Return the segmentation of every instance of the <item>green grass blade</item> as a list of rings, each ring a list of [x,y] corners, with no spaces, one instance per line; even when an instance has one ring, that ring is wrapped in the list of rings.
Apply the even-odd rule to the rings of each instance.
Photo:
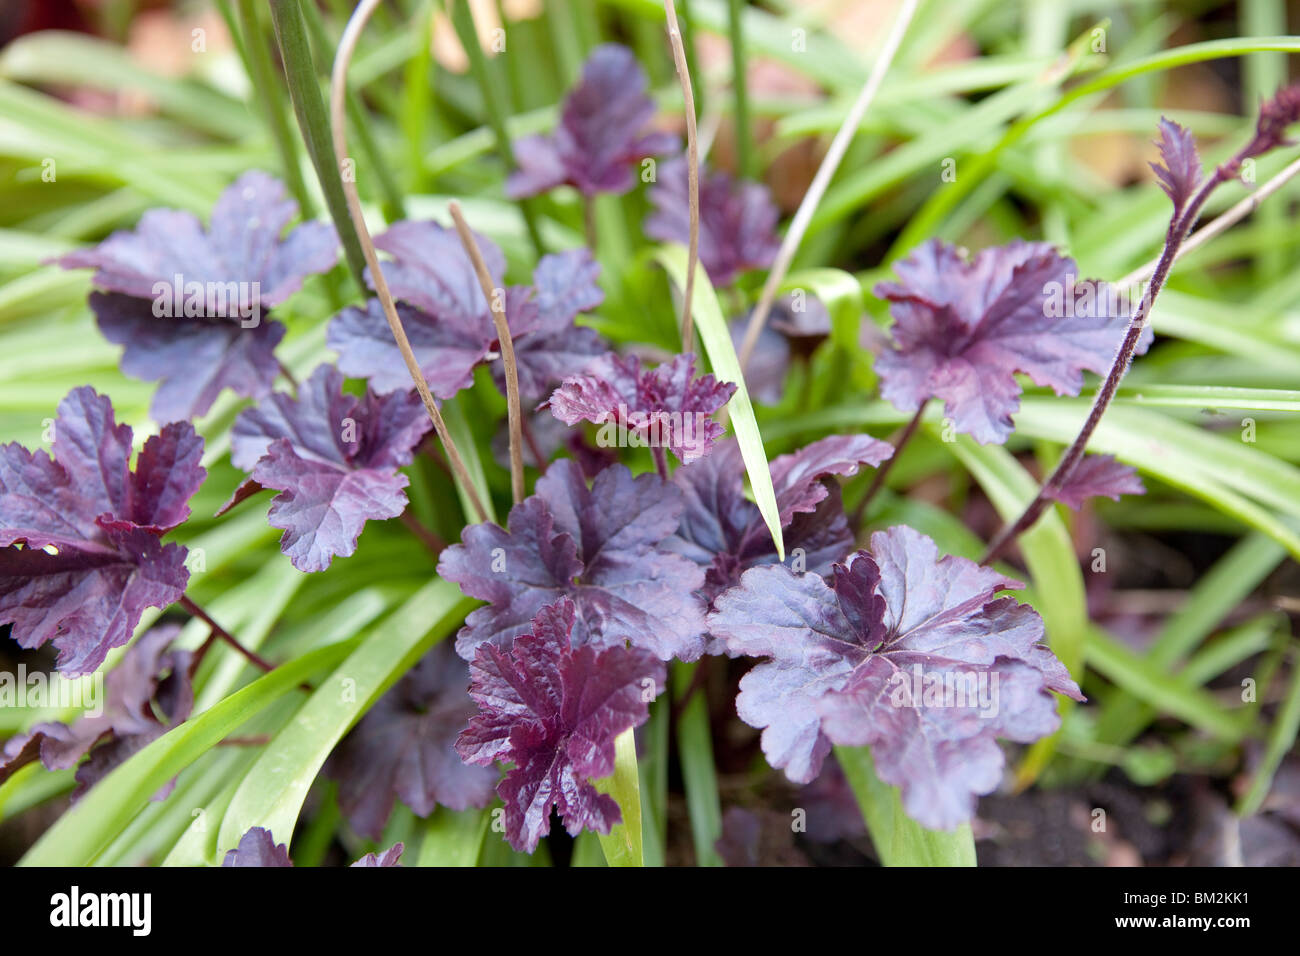
[[[618,804],[622,815],[621,821],[613,826],[610,833],[598,835],[608,865],[618,867],[639,867],[644,865],[643,850],[642,815],[634,728],[629,728],[617,737],[615,770],[613,776],[593,782],[597,789],[613,797]]]
[[[682,710],[677,720],[678,750],[697,866],[721,867],[723,863],[714,846],[722,834],[722,816],[706,699],[700,686]],[[698,664],[676,663],[673,671],[674,699],[690,688]]]
[[[906,815],[898,788],[884,783],[877,777],[869,749],[864,747],[835,747],[836,756],[853,790],[882,863],[886,866],[976,866],[976,856],[973,835],[969,824],[963,824],[951,832],[927,830]]]
[[[697,264],[692,307],[692,314],[715,375],[721,381],[735,383],[737,389],[728,406],[732,424],[748,474],[755,501],[773,539],[779,557],[784,561],[784,541],[769,467],[751,402],[726,320],[712,285],[702,265]],[[656,256],[678,289],[684,289],[687,270],[687,249],[678,245],[661,246]]]
[[[147,803],[158,789],[265,707],[292,691],[304,680],[342,660],[359,643],[356,638],[305,654],[223,699],[217,705],[173,729],[122,764],[53,824],[19,862],[24,866],[86,866]]]
[[[305,798],[330,752],[374,701],[433,645],[460,623],[473,605],[454,584],[435,578],[386,619],[336,671],[316,689],[291,722],[275,736],[244,779],[220,825],[219,847],[231,849],[251,826],[269,828],[280,843],[289,843]]]

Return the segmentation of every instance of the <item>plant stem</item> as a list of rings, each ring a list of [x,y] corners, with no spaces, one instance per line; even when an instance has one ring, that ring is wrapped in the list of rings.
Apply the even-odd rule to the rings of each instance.
[[[409,509],[402,512],[400,518],[403,524],[436,556],[446,548],[446,544],[438,534],[421,523]]]
[[[692,0],[680,0],[680,19],[684,27],[683,40],[686,60],[689,74],[701,84],[695,91],[697,115],[707,115],[707,86],[703,72],[699,69],[697,45],[694,40],[695,21],[691,11]]]
[[[815,212],[828,187],[881,83],[900,45],[907,28],[918,6],[919,0],[904,0],[893,27],[878,57],[866,82],[835,136],[786,232],[766,280],[757,305],[751,314],[738,355],[742,372],[751,358],[776,296],[777,291],[789,268]]]
[[[656,444],[651,448],[653,458],[657,472],[660,478],[667,481],[670,477],[665,450],[661,445]]]
[[[450,434],[404,331],[365,222],[355,184],[339,182],[344,192],[348,212],[365,261],[369,265],[375,289],[395,341],[446,452],[451,470],[480,521],[488,521],[488,513],[476,489],[463,459]],[[346,87],[346,74],[357,40],[369,17],[378,5],[379,0],[361,0],[344,30],[332,69],[330,110],[333,118],[333,151],[339,164],[346,155],[346,134],[344,118],[344,91]]]
[[[683,93],[688,145],[688,196],[689,230],[687,273],[683,293],[683,313],[681,323],[683,352],[694,352],[693,311],[693,293],[698,255],[699,231],[699,161],[696,114],[690,72],[686,60],[673,0],[664,0],[668,31],[676,69]]]
[[[295,113],[341,242],[349,268],[360,289],[366,290],[365,275],[366,260],[356,229],[348,216],[348,206],[339,167],[344,157],[339,156],[337,165],[330,151],[331,132],[312,57],[299,0],[270,0],[272,17]]]
[[[466,55],[483,99],[489,126],[493,131],[499,153],[508,170],[514,169],[516,164],[505,120],[505,112],[489,69],[487,58],[480,45],[469,0],[449,0],[452,23]],[[537,256],[545,255],[545,251],[531,201],[523,198],[518,204],[529,236]]]
[[[595,198],[584,193],[581,197],[583,216],[584,233],[587,245],[594,256],[597,249],[598,232],[596,219]]]
[[[735,132],[738,168],[741,176],[751,179],[755,177],[754,145],[750,123],[746,71],[747,58],[745,48],[743,24],[744,0],[728,0],[728,20],[731,55]]]
[[[1180,246],[1175,257],[1175,261],[1195,250],[1254,212],[1263,201],[1300,173],[1300,159],[1297,159],[1263,185],[1259,187],[1208,224],[1189,236]],[[1115,289],[1123,290],[1147,278],[1153,273],[1159,262],[1158,257],[1116,282]]]
[[[266,672],[274,670],[275,666],[241,644],[230,634],[212,619],[210,615],[186,595],[182,595],[178,603],[189,614],[205,623],[210,629],[212,635],[226,643],[243,656],[253,665]],[[205,650],[208,645],[206,643],[200,650]]]
[[[520,425],[523,438],[534,458],[537,468],[542,475],[546,474],[547,462],[541,451],[527,417],[521,417]]]
[[[291,192],[297,200],[302,217],[309,220],[315,217],[315,204],[306,187],[299,160],[297,143],[289,124],[279,86],[275,83],[273,67],[261,21],[254,0],[239,0],[238,10],[240,30],[243,36],[247,62],[254,88],[260,95],[266,120],[280,156],[285,178]]]
[[[522,449],[522,412],[518,381],[518,369],[511,334],[505,312],[504,289],[497,289],[477,242],[463,216],[458,203],[452,200],[448,207],[462,244],[473,265],[493,319],[497,335],[505,372],[513,503],[518,504],[525,496],[524,471]]]
[[[884,485],[887,477],[894,464],[901,456],[903,450],[915,433],[921,421],[928,403],[928,399],[921,403],[913,417],[891,442],[894,446],[894,453],[879,466],[871,484],[849,519],[850,526],[856,532],[860,527],[867,507]]]
[[[289,368],[282,361],[277,358],[276,362],[280,374],[288,381],[295,391],[299,388],[299,383]]]

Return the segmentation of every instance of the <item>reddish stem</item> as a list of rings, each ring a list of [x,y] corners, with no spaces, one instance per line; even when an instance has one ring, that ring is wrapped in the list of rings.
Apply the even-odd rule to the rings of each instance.
[[[212,635],[226,643],[246,658],[253,665],[266,672],[274,670],[275,666],[241,644],[228,632],[213,620],[210,615],[186,595],[182,595],[178,603],[185,610],[194,617],[204,622],[210,629]],[[207,643],[200,648],[200,653],[206,653]]]
[[[871,484],[849,519],[850,525],[856,532],[860,527],[867,507],[884,485],[891,468],[901,455],[904,448],[916,432],[928,403],[928,399],[921,403],[913,417],[891,441],[894,447],[894,453],[879,466]]]

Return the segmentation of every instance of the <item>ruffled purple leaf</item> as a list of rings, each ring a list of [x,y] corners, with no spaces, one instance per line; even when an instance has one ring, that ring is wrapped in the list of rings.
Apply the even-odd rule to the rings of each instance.
[[[763,729],[762,744],[769,761],[797,782],[811,781],[833,745],[870,746],[880,779],[901,788],[906,812],[929,829],[950,829],[971,817],[977,795],[990,792],[999,782],[1004,759],[996,737],[1028,742],[1053,732],[1060,722],[1050,690],[1083,699],[1063,666],[1042,643],[1043,623],[1033,608],[994,593],[1020,584],[960,557],[939,557],[933,541],[906,526],[873,534],[871,554],[861,550],[833,569],[830,582],[815,574],[796,575],[783,567],[761,567],[745,572],[740,586],[719,596],[709,627],[733,652],[766,659],[743,678],[736,708],[744,722]]]
[[[1179,217],[1201,181],[1202,170],[1195,139],[1190,130],[1174,122],[1162,117],[1159,124],[1161,133],[1159,145],[1162,161],[1149,163],[1162,188],[1173,203],[1175,220]]]
[[[333,754],[326,772],[339,782],[338,803],[355,832],[378,840],[398,799],[420,817],[427,817],[439,805],[458,811],[486,805],[491,799],[499,775],[493,770],[465,764],[455,750],[456,739],[476,709],[468,694],[469,668],[447,644],[437,645],[368,711]]]
[[[516,638],[508,650],[488,642],[480,645],[471,664],[471,695],[480,707],[457,742],[457,750],[467,762],[488,766],[497,761],[513,765],[496,789],[504,802],[506,839],[517,850],[531,853],[548,830],[552,806],[557,809],[568,832],[576,836],[583,828],[606,834],[623,818],[615,800],[597,791],[590,781],[612,775],[615,765],[615,740],[621,732],[646,722],[649,704],[664,687],[665,665],[641,648],[616,645],[602,649],[572,640],[578,613],[573,602],[563,599],[539,610],[529,632]]]
[[[775,230],[780,214],[765,185],[747,180],[735,180],[724,172],[711,172],[702,166],[699,181],[699,258],[715,287],[729,285],[741,272],[770,266],[780,245]],[[652,239],[687,244],[689,240],[688,163],[683,155],[660,164],[656,182],[649,192],[649,199],[654,209],[645,221],[644,232]]]
[[[242,836],[236,848],[228,851],[222,861],[222,867],[269,867],[284,868],[293,866],[285,844],[277,844],[270,831],[261,827],[252,827]]]
[[[361,398],[342,392],[343,376],[335,367],[324,365],[317,368],[293,398],[280,392],[238,416],[232,430],[232,462],[250,473],[256,484],[282,492],[273,499],[268,518],[270,524],[285,531],[280,548],[300,571],[323,571],[335,556],[351,556],[366,521],[398,517],[405,509],[408,478],[397,469],[412,462],[415,449],[432,425],[418,397],[410,391],[379,395],[369,391]]]
[[[465,322],[455,318],[441,320],[399,301],[396,309],[414,354],[432,394],[438,399],[447,399],[473,384],[474,369],[488,356],[490,340],[485,339],[477,318]],[[339,368],[349,376],[367,379],[370,388],[381,394],[412,389],[412,380],[387,322],[382,306],[376,298],[361,306],[347,307],[331,320],[327,329],[327,345],[339,354]]]
[[[1112,455],[1085,455],[1075,467],[1061,489],[1047,489],[1047,496],[1065,504],[1073,510],[1079,510],[1087,499],[1095,497],[1108,497],[1116,501],[1124,494],[1145,494],[1145,488],[1135,469],[1119,462]]]
[[[761,331],[745,369],[746,386],[752,399],[762,404],[771,405],[777,404],[783,396],[791,359],[791,350],[789,340],[767,323]],[[739,353],[745,337],[748,324],[748,316],[732,320],[729,327],[733,345]]]
[[[58,668],[66,674],[88,673],[99,667],[109,649],[127,643],[145,608],[166,606],[180,599],[188,578],[184,546],[160,543],[159,538],[189,516],[188,502],[207,474],[199,464],[204,443],[188,423],[171,423],[146,441],[131,470],[132,430],[115,422],[111,401],[88,387],[75,388],[60,404],[54,427],[53,458],[11,443],[0,447],[0,623],[13,623],[12,635],[22,647],[35,648],[51,640],[59,651]]]
[[[664,546],[694,561],[707,571],[701,597],[709,605],[722,592],[738,583],[745,569],[778,562],[771,536],[756,505],[743,494],[744,465],[735,441],[721,443],[710,457],[677,470],[671,481],[681,489],[685,507],[676,533],[666,541]],[[810,444],[800,451],[773,459],[771,468],[788,554],[802,563],[803,569],[823,573],[847,554],[854,541],[843,512],[837,486],[824,479],[855,474],[861,465],[877,466],[893,454],[892,446],[866,435],[833,436]],[[722,653],[722,649],[711,646],[710,653]]]
[[[559,125],[551,136],[533,135],[515,141],[513,150],[518,167],[506,180],[506,193],[511,199],[534,196],[566,183],[588,196],[604,193],[622,194],[630,190],[636,182],[635,167],[645,158],[675,150],[677,139],[669,134],[643,132],[656,110],[647,92],[647,78],[631,51],[621,45],[607,44],[595,48],[584,65],[579,83],[566,95]]]
[[[398,222],[375,241],[396,258],[382,264],[405,331],[432,393],[443,400],[472,385],[475,367],[490,360],[500,385],[502,374],[496,328],[476,274],[454,231],[433,222]],[[585,249],[543,256],[534,273],[534,287],[503,287],[503,305],[515,347],[522,395],[529,400],[542,397],[567,374],[581,368],[605,350],[601,339],[593,330],[575,325],[575,316],[600,304],[604,296],[597,283],[600,268]],[[380,304],[373,299],[364,306],[348,307],[332,320],[327,331],[327,344],[340,354],[339,367],[350,376],[368,378],[371,387],[382,394],[411,388],[410,378]],[[476,236],[494,283],[505,273],[505,260],[498,247],[485,237]]]
[[[878,284],[876,294],[892,303],[894,345],[877,358],[882,394],[903,411],[914,411],[929,398],[941,399],[957,431],[969,434],[982,444],[1004,442],[1011,432],[1021,390],[1014,374],[1022,373],[1059,394],[1077,394],[1083,385],[1082,371],[1107,372],[1127,329],[1129,317],[1115,293],[1104,283],[1077,280],[1074,260],[1060,256],[1047,244],[1017,241],[983,251],[967,262],[955,247],[932,239],[894,267],[902,282]],[[1152,336],[1147,328],[1138,349],[1144,351]]]
[[[97,247],[68,254],[57,261],[66,268],[93,268],[96,289],[89,301],[103,333],[111,342],[125,346],[121,369],[130,376],[161,383],[152,403],[152,415],[159,421],[187,419],[205,414],[225,387],[243,396],[262,397],[268,393],[278,368],[272,351],[284,334],[283,327],[262,315],[300,289],[306,275],[328,271],[337,261],[338,243],[333,228],[323,223],[306,223],[281,236],[298,209],[277,180],[257,170],[243,175],[218,198],[207,230],[188,212],[160,209],[145,212],[135,230],[116,232]]]
[[[678,355],[653,369],[644,369],[636,356],[624,358],[610,351],[587,367],[586,371],[567,377],[547,402],[552,414],[570,426],[584,420],[620,433],[601,444],[668,448],[686,464],[708,454],[714,443],[725,433],[724,427],[710,417],[736,393],[735,384],[720,382],[708,373],[695,379],[695,357],[690,354]]]
[[[515,637],[528,631],[539,609],[566,596],[574,602],[579,620],[573,642],[604,647],[630,643],[650,650],[663,659],[697,660],[704,648],[702,608],[694,593],[703,584],[704,572],[690,561],[659,546],[676,529],[683,507],[678,488],[650,473],[634,478],[625,466],[615,464],[598,473],[589,489],[578,464],[566,459],[555,462],[536,484],[536,493],[511,509],[506,530],[490,522],[467,527],[460,543],[441,552],[438,575],[458,583],[465,593],[488,603],[469,614],[455,644],[462,657],[472,659],[478,646],[486,642],[507,648]]]

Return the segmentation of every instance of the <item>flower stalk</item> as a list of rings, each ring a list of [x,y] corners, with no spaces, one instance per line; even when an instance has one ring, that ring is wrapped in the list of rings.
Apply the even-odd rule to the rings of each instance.
[[[1300,118],[1300,86],[1283,90],[1262,107],[1255,134],[1249,142],[1205,179],[1180,209],[1177,201],[1162,251],[1153,269],[1149,283],[1130,321],[1128,329],[1105,380],[1096,394],[1084,424],[1052,473],[1016,520],[1002,529],[989,544],[980,563],[987,564],[998,558],[1010,544],[1033,525],[1067,482],[1083,456],[1087,445],[1114,397],[1131,364],[1156,298],[1165,285],[1170,271],[1210,195],[1221,185],[1239,176],[1244,162],[1287,143],[1283,137],[1286,127]],[[1216,229],[1217,221],[1206,228]]]
[[[452,201],[448,207],[462,244],[473,265],[493,320],[498,339],[505,373],[513,503],[518,504],[525,496],[522,445],[522,411],[518,380],[518,368],[510,330],[505,312],[504,291],[494,287],[494,282],[477,242],[464,218],[458,203]]]
[[[451,470],[480,521],[488,521],[488,513],[477,491],[463,459],[453,440],[412,349],[398,314],[363,215],[355,183],[343,181],[338,172],[347,155],[346,133],[344,115],[347,70],[361,32],[381,0],[361,0],[348,23],[341,39],[332,70],[330,110],[333,121],[333,154],[339,167],[331,167],[345,194],[347,211],[359,242],[386,319],[405,364],[445,450]]]
[[[682,89],[687,133],[688,155],[688,202],[689,224],[688,259],[683,298],[681,328],[683,351],[692,353],[694,335],[692,310],[694,285],[699,242],[699,156],[697,122],[690,71],[688,67],[673,0],[664,0],[668,31],[676,70]]]

